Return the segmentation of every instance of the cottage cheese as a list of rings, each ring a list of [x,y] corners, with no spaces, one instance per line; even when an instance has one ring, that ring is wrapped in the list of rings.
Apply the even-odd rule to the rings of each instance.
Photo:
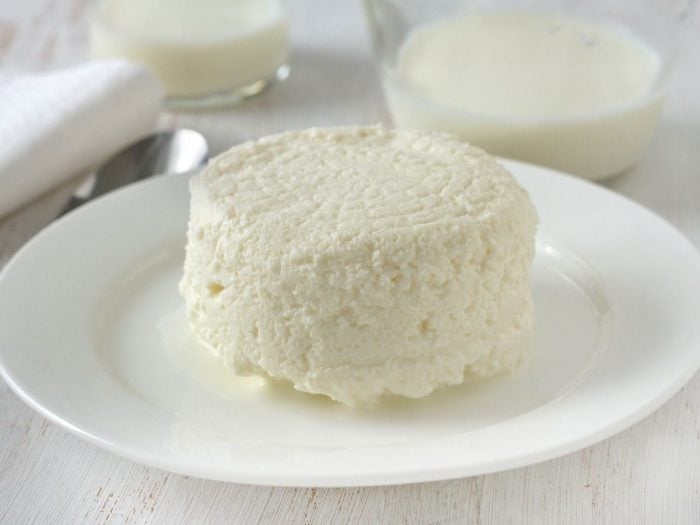
[[[379,127],[348,127],[290,132],[242,144],[217,157],[191,184],[192,199],[184,277],[180,285],[192,326],[225,363],[241,374],[262,373],[292,382],[297,390],[324,394],[347,404],[372,402],[386,393],[415,398],[425,396],[436,388],[512,370],[529,354],[533,322],[530,277],[537,217],[528,196],[509,173],[484,152],[447,135],[427,131],[390,130]]]

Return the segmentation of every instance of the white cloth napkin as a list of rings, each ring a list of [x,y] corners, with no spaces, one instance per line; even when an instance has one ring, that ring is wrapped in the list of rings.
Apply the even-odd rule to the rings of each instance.
[[[3,81],[0,87],[0,216],[31,200],[47,190],[105,160],[120,148],[153,130],[160,110],[163,94],[159,81],[152,73],[143,67],[123,60],[92,61],[66,70],[23,75]]]

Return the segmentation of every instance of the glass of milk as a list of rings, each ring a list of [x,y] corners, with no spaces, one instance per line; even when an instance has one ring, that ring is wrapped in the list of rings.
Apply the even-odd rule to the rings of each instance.
[[[634,0],[568,0],[436,0],[364,0],[386,98],[396,125],[448,131],[494,154],[556,168],[589,179],[600,179],[622,172],[635,164],[649,141],[661,107],[668,78],[680,36],[694,1]]]
[[[261,92],[273,82],[285,78],[289,70],[287,63],[289,51],[289,18],[286,3],[281,0],[102,0],[97,3],[91,27],[91,49],[95,57],[124,57],[148,66],[161,78],[167,93],[170,105],[174,107],[204,107],[230,104]]]

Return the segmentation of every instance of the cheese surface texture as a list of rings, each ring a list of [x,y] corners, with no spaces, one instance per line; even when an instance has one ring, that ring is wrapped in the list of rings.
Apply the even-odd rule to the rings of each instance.
[[[369,403],[388,393],[419,398],[440,387],[513,370],[530,354],[533,320],[530,277],[537,217],[528,195],[505,169],[483,152],[445,134],[424,131],[392,130],[374,126],[319,129],[284,133],[237,146],[217,157],[191,181],[191,206],[184,276],[180,285],[192,327],[226,364],[242,374],[259,373],[290,381],[300,391],[324,394],[347,404]]]

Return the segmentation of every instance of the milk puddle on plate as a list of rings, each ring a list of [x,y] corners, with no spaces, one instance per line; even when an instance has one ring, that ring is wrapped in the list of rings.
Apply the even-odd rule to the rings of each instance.
[[[375,407],[353,409],[320,396],[297,392],[289,385],[256,377],[239,377],[219,363],[209,348],[197,342],[186,322],[185,309],[177,287],[182,271],[184,242],[177,241],[147,255],[124,272],[106,292],[93,320],[95,355],[111,377],[142,402],[172,418],[170,445],[176,449],[199,449],[218,443],[239,442],[328,449],[390,444],[449,436],[497,424],[556,400],[584,381],[605,351],[610,314],[604,291],[593,271],[576,256],[551,243],[539,242],[532,276],[537,318],[535,348],[531,361],[519,373],[476,384],[445,388],[423,399],[388,398]]]

